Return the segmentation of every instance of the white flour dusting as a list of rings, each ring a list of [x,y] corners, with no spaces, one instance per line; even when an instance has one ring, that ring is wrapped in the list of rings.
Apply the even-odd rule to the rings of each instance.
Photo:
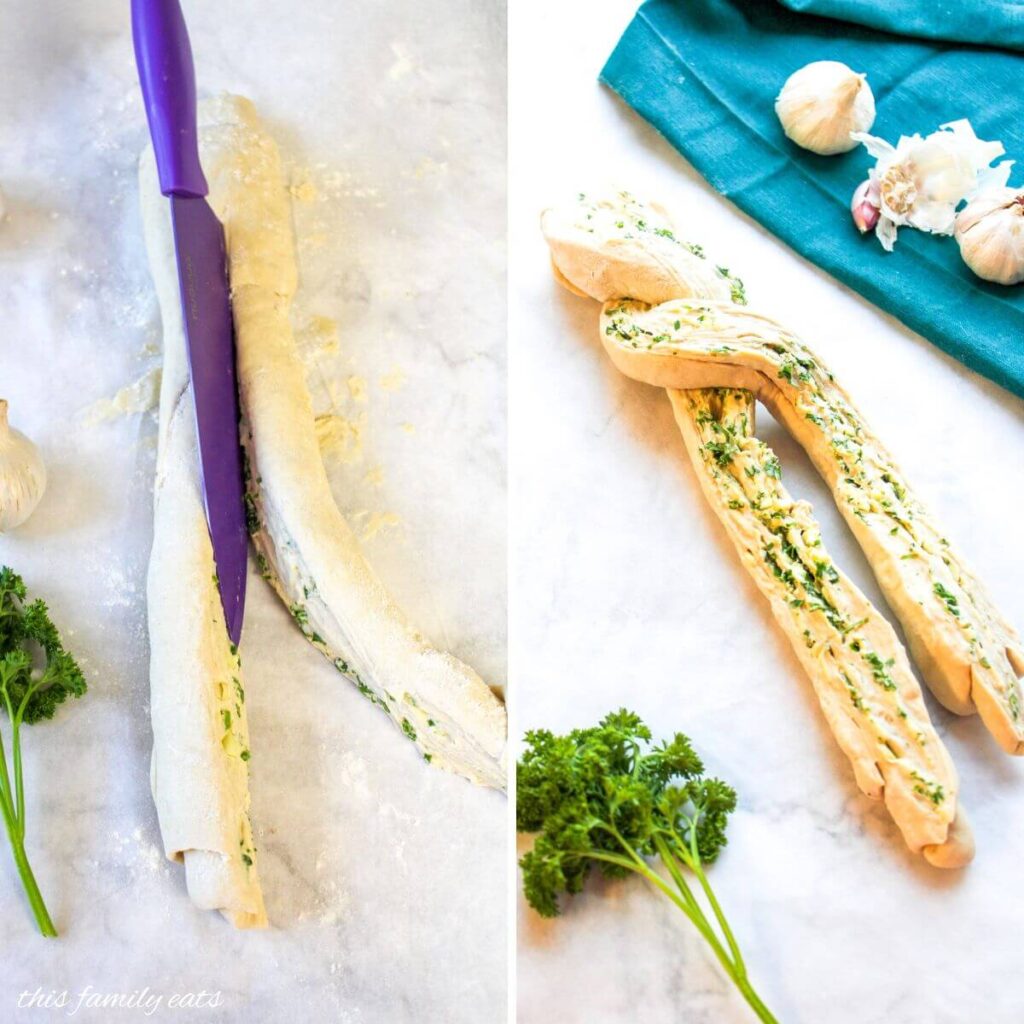
[[[86,425],[93,426],[125,416],[152,411],[158,405],[162,372],[161,368],[157,367],[148,371],[132,383],[121,388],[111,397],[98,400],[83,410],[81,415]]]

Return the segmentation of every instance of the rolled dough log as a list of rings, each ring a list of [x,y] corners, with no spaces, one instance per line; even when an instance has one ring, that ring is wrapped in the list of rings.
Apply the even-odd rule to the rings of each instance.
[[[192,398],[168,200],[160,194],[152,152],[147,150],[140,161],[140,192],[147,254],[161,309],[163,332],[163,367],[156,479],[154,489],[154,537],[148,572],[148,619],[151,651],[150,674],[153,745],[150,781],[167,857],[184,863],[189,896],[199,908],[218,910],[238,928],[267,926],[249,817],[248,761],[249,746],[240,658],[229,641],[217,586],[200,482],[194,406]],[[201,133],[203,164],[215,163],[232,142],[229,133],[208,124]]]
[[[276,589],[304,634],[370,700],[385,712],[428,762],[492,787],[505,788],[506,711],[502,702],[470,667],[432,646],[405,618],[364,557],[357,539],[334,502],[317,441],[312,407],[288,315],[297,282],[290,208],[277,147],[262,126],[251,103],[239,97],[224,96],[203,106],[203,117],[223,143],[204,162],[214,209],[226,225],[236,334],[243,423],[242,434],[247,458],[249,523],[262,576]]]

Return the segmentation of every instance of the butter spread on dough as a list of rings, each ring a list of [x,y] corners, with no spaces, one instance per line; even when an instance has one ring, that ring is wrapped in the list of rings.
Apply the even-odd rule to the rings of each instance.
[[[247,456],[249,523],[261,572],[280,595],[306,637],[370,700],[387,713],[403,735],[416,745],[428,762],[498,789],[505,786],[506,717],[503,703],[473,670],[448,653],[435,649],[408,622],[365,559],[355,535],[333,501],[319,448],[311,403],[289,316],[297,279],[289,201],[277,147],[264,130],[250,102],[226,95],[204,108],[224,143],[213,161],[204,161],[214,210],[226,225],[236,334],[245,451]]]
[[[196,432],[168,201],[160,193],[151,151],[147,150],[140,163],[140,192],[147,252],[162,314],[164,350],[156,479],[154,487],[154,537],[148,572],[148,617],[151,652],[150,675],[153,740],[151,783],[167,857],[184,862],[189,896],[198,907],[218,910],[237,927],[267,926],[249,817],[248,765],[249,747],[240,659],[229,642],[218,590],[201,489]],[[206,121],[199,137],[204,166],[216,165],[233,143],[229,134]]]
[[[830,558],[808,502],[794,500],[782,485],[774,452],[754,436],[755,401],[750,391],[725,389],[670,390],[669,394],[679,426],[705,494],[728,533],[744,565],[772,607],[773,614],[807,672],[833,734],[852,765],[859,788],[870,797],[883,800],[910,848],[927,856],[945,843],[955,816],[964,814],[957,804],[958,779],[951,759],[934,729],[904,649],[889,623]]]

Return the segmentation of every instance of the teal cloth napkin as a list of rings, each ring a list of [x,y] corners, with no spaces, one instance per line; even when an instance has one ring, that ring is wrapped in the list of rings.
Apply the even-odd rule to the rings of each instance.
[[[601,79],[670,141],[716,189],[794,249],[976,371],[1024,398],[1024,285],[1009,288],[980,281],[962,262],[955,240],[901,228],[894,252],[886,254],[873,234],[860,237],[848,213],[852,193],[874,162],[863,148],[828,158],[804,151],[785,138],[774,112],[774,100],[788,74],[810,61],[834,58],[866,73],[876,98],[877,116],[871,132],[895,144],[901,134],[927,134],[946,122],[967,117],[980,138],[1003,141],[1008,157],[1018,159],[1010,183],[1024,176],[1024,111],[1020,97],[1024,60],[1019,54],[991,48],[906,38],[848,22],[795,12],[770,0],[648,0],[639,10],[602,71]],[[785,0],[790,4],[847,13],[873,11],[883,25],[899,10],[932,11],[934,32],[941,32],[946,3],[886,3],[882,0]],[[989,33],[1022,38],[1020,8],[990,3]]]
[[[877,0],[779,0],[791,10],[839,19],[903,35],[963,43],[975,43],[1024,50],[1024,3],[1018,0]]]

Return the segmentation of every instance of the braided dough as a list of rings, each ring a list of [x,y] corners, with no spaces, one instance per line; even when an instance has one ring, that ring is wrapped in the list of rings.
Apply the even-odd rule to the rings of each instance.
[[[574,291],[604,301],[600,336],[611,361],[628,376],[669,390],[676,417],[704,489],[811,678],[823,710],[865,793],[884,800],[910,847],[940,866],[957,866],[971,859],[974,844],[957,802],[955,770],[932,727],[906,656],[887,622],[823,553],[809,506],[791,500],[779,483],[778,460],[752,436],[753,397],[760,399],[804,447],[828,485],[903,626],[914,657],[938,700],[957,714],[978,713],[1002,747],[1010,753],[1024,753],[1024,736],[1018,676],[1024,671],[1024,648],[911,491],[896,465],[819,359],[784,328],[729,301],[739,284],[723,270],[709,268],[699,248],[682,244],[664,212],[621,193],[592,201],[581,195],[576,203],[544,213],[542,223],[558,278]]]

